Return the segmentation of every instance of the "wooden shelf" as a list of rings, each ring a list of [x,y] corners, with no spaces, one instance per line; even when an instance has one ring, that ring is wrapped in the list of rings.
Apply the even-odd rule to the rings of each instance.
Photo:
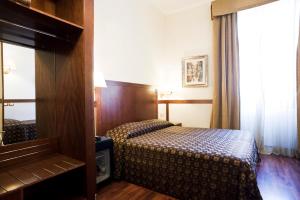
[[[53,19],[54,20],[55,20],[64,24],[67,26],[69,26],[75,29],[82,30],[84,29],[83,26],[79,25],[69,21],[63,19],[58,17],[42,11],[38,9],[32,7],[28,7],[21,5],[17,3],[15,3],[16,5],[24,7],[26,9],[28,9],[32,11],[30,12],[36,13],[38,15],[43,15]]]
[[[49,39],[56,40],[61,40],[71,42],[75,40],[84,28],[80,25],[74,23],[34,8],[25,6],[8,0],[3,0],[0,5],[0,20],[1,32],[3,32],[2,37],[7,33],[7,41],[16,41],[15,38],[16,37],[20,38],[20,43],[24,44],[24,40],[26,40],[26,45],[35,47],[42,43],[42,39],[49,41]]]
[[[92,98],[93,88],[92,80],[93,64],[93,43],[94,33],[93,29],[94,13],[94,0],[31,0],[31,7],[27,7],[8,0],[1,0],[0,7],[0,40],[4,42],[10,42],[14,44],[36,48],[35,54],[38,78],[37,85],[37,110],[39,122],[37,128],[42,138],[49,138],[15,144],[0,146],[0,175],[6,174],[13,178],[8,180],[14,180],[17,184],[11,184],[12,188],[6,188],[8,182],[1,178],[0,193],[4,193],[0,199],[10,200],[14,199],[39,200],[46,196],[52,199],[65,193],[65,186],[69,186],[67,196],[82,196],[88,200],[95,200],[95,181],[96,173],[94,135]],[[34,170],[37,176],[33,176],[33,170],[39,166],[39,162],[48,160],[48,156],[58,152],[85,162],[85,166],[61,175],[57,166],[52,163],[46,169]],[[26,172],[22,182],[10,173],[21,173],[18,171],[10,172],[19,169]],[[25,163],[32,162],[34,166]],[[45,180],[53,176],[57,177]]]
[[[47,158],[40,159],[30,163],[31,164],[26,164],[16,167],[12,167],[0,173],[0,196],[8,194],[12,192],[17,191],[37,183],[44,181],[48,179],[65,173],[70,171],[84,166],[85,164],[82,162],[60,154],[53,154],[46,157]]]

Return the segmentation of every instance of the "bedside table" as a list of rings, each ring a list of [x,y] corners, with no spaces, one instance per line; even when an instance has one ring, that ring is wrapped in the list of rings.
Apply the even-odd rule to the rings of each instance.
[[[182,123],[173,123],[175,127],[176,126],[181,126],[182,128]]]
[[[109,179],[110,178],[112,177],[112,171],[113,164],[112,166],[113,154],[113,140],[111,139],[112,138],[100,136],[102,137],[97,137],[95,138],[96,152],[96,182],[97,184]]]

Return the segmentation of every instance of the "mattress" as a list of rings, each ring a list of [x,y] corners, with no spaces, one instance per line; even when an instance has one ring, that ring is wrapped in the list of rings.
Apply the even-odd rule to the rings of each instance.
[[[115,174],[117,178],[122,178],[128,181],[180,199],[262,199],[256,181],[256,165],[259,160],[259,157],[254,138],[250,133],[236,130],[188,128],[166,125],[167,122],[163,122],[159,121],[158,124],[166,124],[158,127],[155,124],[149,127],[149,120],[146,130],[142,131],[144,125],[139,126],[135,125],[128,125],[132,128],[122,128],[109,132],[115,143]],[[125,139],[119,136],[126,136],[125,131],[129,133]],[[136,132],[133,127],[138,127]],[[117,134],[121,130],[122,134]]]

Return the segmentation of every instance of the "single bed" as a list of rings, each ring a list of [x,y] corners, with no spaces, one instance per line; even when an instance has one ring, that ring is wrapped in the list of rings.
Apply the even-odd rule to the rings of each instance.
[[[98,96],[98,105],[102,105],[102,110],[97,109],[98,113],[103,114],[97,120],[102,127],[96,131],[107,131],[107,135],[113,138],[114,144],[115,177],[119,179],[124,179],[132,183],[138,184],[161,193],[167,194],[179,199],[201,199],[205,200],[210,199],[245,199],[249,200],[262,199],[256,181],[256,166],[259,160],[259,157],[254,138],[250,133],[236,130],[188,128],[175,126],[169,122],[160,120],[154,120],[149,117],[150,113],[157,115],[157,105],[150,101],[151,95],[137,98],[136,94],[142,91],[141,87],[138,88],[139,92],[134,92],[135,95],[123,91],[125,90],[136,91],[133,86],[126,84],[126,89],[123,84],[109,83],[107,88],[101,91],[101,95]],[[125,92],[127,96],[135,96],[136,103],[132,104],[132,102],[126,103],[123,98]],[[131,120],[123,116],[123,105],[127,109],[131,110]],[[109,113],[108,103],[119,106],[119,111],[116,107]],[[141,112],[137,110],[143,107],[141,102],[148,105]],[[112,118],[105,117],[103,111],[107,112]],[[114,94],[114,100],[108,101],[112,97],[111,94]],[[116,90],[120,92],[115,93]]]
[[[36,122],[35,120],[29,120],[21,121],[13,119],[4,119],[4,124],[3,128],[4,132],[2,136],[2,140],[4,145],[11,144],[25,141],[37,139]]]

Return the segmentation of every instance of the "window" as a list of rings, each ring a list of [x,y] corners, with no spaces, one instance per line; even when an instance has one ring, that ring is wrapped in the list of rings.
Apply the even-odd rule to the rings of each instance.
[[[250,131],[255,134],[258,145],[262,152],[269,153],[273,153],[293,156],[296,149],[297,141],[297,126],[296,97],[297,93],[296,88],[296,58],[299,29],[299,4],[298,0],[282,0],[270,4],[240,12],[238,16],[239,40],[240,52],[240,75],[241,109],[241,129]]]

